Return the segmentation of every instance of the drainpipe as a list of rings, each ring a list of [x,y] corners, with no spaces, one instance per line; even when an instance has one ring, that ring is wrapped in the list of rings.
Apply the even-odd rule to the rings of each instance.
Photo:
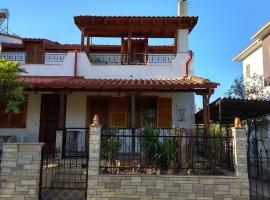
[[[191,61],[192,61],[193,57],[193,52],[191,51],[189,51],[189,58],[186,62],[186,74],[187,78],[189,74],[188,75],[189,70],[189,66]]]
[[[77,78],[77,56],[78,52],[79,51],[75,50],[75,54],[74,65],[74,77]]]

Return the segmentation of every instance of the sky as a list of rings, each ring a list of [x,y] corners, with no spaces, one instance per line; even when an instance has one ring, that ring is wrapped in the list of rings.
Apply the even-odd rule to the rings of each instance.
[[[235,78],[241,76],[242,72],[242,67],[241,63],[232,62],[232,58],[236,55],[251,42],[250,39],[255,32],[270,19],[270,15],[269,11],[270,5],[270,0],[189,0],[189,15],[200,17],[197,25],[190,35],[190,49],[195,52],[195,75],[204,77],[221,84],[216,90],[212,97],[212,101],[221,96],[227,91]],[[80,15],[126,15],[139,16],[143,15],[150,16],[173,16],[177,15],[177,0],[0,0],[0,8],[8,8],[10,13],[9,26],[11,31],[20,36],[25,37],[45,38],[62,43],[80,43],[80,33],[73,20],[73,16]],[[94,43],[106,43],[106,41],[100,40],[94,40]]]

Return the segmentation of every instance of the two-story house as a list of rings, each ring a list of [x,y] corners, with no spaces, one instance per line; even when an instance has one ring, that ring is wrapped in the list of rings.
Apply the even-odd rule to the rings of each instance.
[[[243,76],[244,80],[249,80],[249,81],[243,83],[247,84],[250,80],[250,77],[252,77],[255,73],[255,75],[262,76],[264,80],[263,83],[259,82],[258,80],[258,84],[264,84],[265,91],[270,91],[269,83],[270,73],[270,21],[269,21],[254,34],[251,39],[252,43],[237,55],[233,60],[234,61],[242,62],[243,66]],[[270,131],[260,131],[259,137],[263,139],[270,138]],[[267,96],[268,92],[265,93],[267,100],[269,97]],[[256,80],[252,80],[250,81],[254,81]]]
[[[12,134],[26,141],[46,142],[47,147],[54,147],[56,138],[56,130],[67,128],[81,128],[88,127],[94,115],[99,115],[102,126],[116,128],[138,128],[143,127],[145,123],[151,123],[160,128],[167,128],[178,127],[186,129],[195,129],[194,114],[194,94],[203,96],[204,118],[204,124],[208,128],[210,119],[208,106],[209,98],[218,84],[203,78],[194,76],[194,59],[193,54],[189,47],[189,35],[197,23],[199,17],[187,16],[187,1],[179,0],[179,15],[170,17],[160,16],[74,16],[74,22],[81,32],[81,44],[62,44],[45,39],[23,38],[21,44],[3,43],[0,57],[20,62],[22,68],[26,69],[27,74],[22,74],[20,79],[31,83],[33,88],[26,92],[28,96],[28,102],[24,105],[20,114],[5,113],[3,104],[0,108],[0,135]],[[113,37],[121,39],[121,43],[117,45],[91,45],[91,37]],[[165,46],[150,46],[148,40],[152,38],[173,38],[174,44]],[[80,148],[87,148],[88,133],[81,130],[78,141]]]

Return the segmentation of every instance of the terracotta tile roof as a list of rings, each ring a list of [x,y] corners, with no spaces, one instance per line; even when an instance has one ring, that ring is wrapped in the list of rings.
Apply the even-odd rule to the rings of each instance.
[[[179,79],[157,79],[153,80],[131,79],[86,79],[82,77],[76,77],[78,78],[70,77],[63,77],[51,77],[27,76],[23,76],[18,79],[29,83],[33,85],[33,89],[61,89],[84,90],[117,90],[121,89],[126,90],[133,90],[137,89],[142,90],[173,90],[192,89],[196,89],[215,88],[220,84],[212,82],[206,79],[199,77],[186,77]]]

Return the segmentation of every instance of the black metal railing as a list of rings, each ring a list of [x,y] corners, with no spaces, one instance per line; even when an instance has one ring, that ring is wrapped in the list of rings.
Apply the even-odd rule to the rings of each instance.
[[[20,62],[24,64],[50,64],[63,62],[64,59],[67,54],[68,53],[60,53],[54,52],[56,53],[40,52],[1,52],[0,55],[0,59],[5,59],[11,61],[16,61]]]
[[[97,64],[104,65],[138,65],[155,64],[159,64],[157,63],[163,64],[167,64],[171,63],[175,59],[175,55],[169,54],[151,54],[137,53],[133,53],[127,54],[129,53],[119,54],[95,54],[91,53],[87,55],[91,63],[94,64],[99,65]]]
[[[85,144],[86,138],[89,134],[89,128],[64,128],[63,133],[63,145],[62,143],[63,149],[63,156],[71,156],[73,155],[75,151],[77,156],[81,151],[84,155],[84,153],[86,150]]]
[[[50,150],[48,149],[43,149],[42,154],[41,175],[42,173],[41,188],[62,189],[83,189],[87,187],[87,174],[88,158],[88,154],[83,154],[80,152],[66,152],[68,153],[72,153],[73,157],[62,157],[62,151],[55,149]]]
[[[265,147],[269,148],[269,146],[265,146],[265,143],[269,143],[267,141],[261,140],[256,139],[256,137],[252,137],[248,143],[249,147],[248,158],[248,168],[250,184],[250,189],[251,199],[258,200],[256,199],[263,200],[270,199],[270,154],[269,149],[265,149]]]
[[[234,170],[232,137],[224,136],[220,135],[208,136],[197,134],[190,131],[186,131],[178,129],[103,129],[101,136],[101,144],[100,169],[101,173],[116,174],[168,174],[189,175],[193,174],[214,175],[220,175],[231,174]]]

